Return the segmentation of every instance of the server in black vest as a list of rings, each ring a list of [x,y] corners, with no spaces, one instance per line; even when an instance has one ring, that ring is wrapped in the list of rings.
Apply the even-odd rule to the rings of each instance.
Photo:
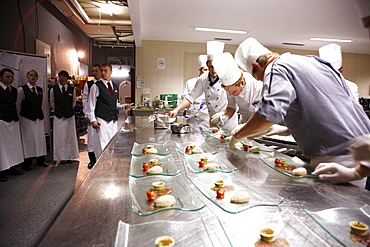
[[[61,164],[72,163],[74,159],[79,158],[79,153],[77,140],[74,107],[76,103],[76,91],[73,87],[66,85],[69,78],[69,73],[63,70],[58,73],[59,83],[53,86],[53,87],[50,91],[50,107],[54,110],[53,129],[53,159]]]
[[[20,122],[23,150],[25,159],[22,165],[22,169],[27,170],[31,170],[32,163],[32,159],[36,157],[36,162],[38,166],[48,167],[45,163],[45,158],[47,151],[45,137],[44,116],[42,108],[43,96],[43,89],[35,84],[39,78],[36,70],[30,70],[27,74],[28,83],[18,88],[17,109],[20,116]]]
[[[94,64],[91,69],[92,69],[92,75],[94,76],[93,80],[89,81],[85,83],[82,96],[83,108],[84,113],[88,124],[88,137],[87,146],[88,154],[90,162],[88,164],[88,169],[90,169],[95,165],[96,161],[96,159],[94,151],[94,146],[96,143],[95,139],[96,131],[91,125],[91,122],[88,116],[88,97],[90,90],[91,86],[101,79],[101,77],[100,64]]]
[[[87,114],[91,122],[93,128],[96,129],[96,140],[99,141],[99,145],[94,145],[94,152],[96,157],[99,157],[106,146],[114,135],[116,134],[117,130],[118,109],[123,109],[125,106],[118,103],[118,88],[111,80],[112,68],[111,64],[107,63],[103,63],[101,66],[101,73],[102,79],[98,81],[91,87],[88,100],[88,109],[89,113]]]
[[[18,172],[13,167],[23,162],[24,158],[19,124],[19,119],[17,113],[16,106],[17,94],[17,89],[11,85],[14,80],[14,73],[11,69],[5,68],[0,71],[0,136],[1,134],[0,143],[0,181],[4,182],[8,180],[6,175],[9,171]]]

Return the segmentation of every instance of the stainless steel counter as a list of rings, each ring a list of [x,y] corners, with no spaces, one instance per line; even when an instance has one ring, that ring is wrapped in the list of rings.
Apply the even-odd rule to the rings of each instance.
[[[139,216],[132,213],[129,201],[129,169],[131,157],[130,152],[135,141],[139,143],[167,143],[169,150],[185,177],[187,172],[182,164],[182,156],[176,152],[175,142],[206,141],[231,161],[239,169],[235,171],[245,177],[246,181],[254,184],[267,191],[277,194],[286,199],[277,208],[281,210],[289,209],[294,215],[324,240],[328,246],[341,246],[329,234],[322,229],[306,214],[304,210],[317,211],[337,207],[343,207],[358,208],[370,202],[370,191],[358,187],[352,184],[335,184],[320,181],[314,178],[292,179],[277,172],[261,162],[257,157],[237,154],[229,150],[227,144],[198,132],[185,134],[171,134],[169,130],[155,130],[152,123],[142,117],[130,117],[131,124],[126,124],[113,139],[95,166],[48,231],[39,246],[114,246],[117,229],[119,220],[132,224],[162,220],[190,220],[201,216],[207,224],[214,226],[215,216],[219,218],[221,222],[226,222],[225,231],[232,226],[233,216],[217,207],[200,193],[189,183],[195,194],[205,203],[206,207],[197,212],[167,211],[148,216]],[[269,211],[273,207],[257,207],[249,209],[236,215],[246,219],[255,214],[263,214],[264,210]],[[228,240],[222,236],[210,234],[214,246],[230,246]],[[231,241],[234,246],[244,246],[243,243]],[[248,229],[246,229],[246,238],[248,235]],[[318,246],[325,246],[318,243]]]

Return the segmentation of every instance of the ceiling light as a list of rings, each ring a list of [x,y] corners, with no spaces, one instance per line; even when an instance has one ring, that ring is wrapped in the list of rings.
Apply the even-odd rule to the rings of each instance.
[[[313,37],[308,39],[310,40],[317,41],[321,41],[336,42],[341,42],[348,43],[355,42],[355,40],[345,39],[329,38]]]
[[[217,32],[225,33],[240,34],[247,34],[248,32],[249,31],[233,30],[224,29],[214,28],[197,27],[195,27],[194,30],[199,31]]]

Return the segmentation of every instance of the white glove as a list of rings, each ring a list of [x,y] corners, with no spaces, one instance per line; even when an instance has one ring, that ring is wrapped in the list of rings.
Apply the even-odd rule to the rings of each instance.
[[[366,134],[368,135],[361,136],[357,138],[350,144],[348,148],[352,153],[355,160],[360,161],[370,161],[370,134]]]
[[[243,138],[237,139],[234,137],[234,134],[229,142],[229,147],[230,149],[235,151],[238,150],[239,150],[236,146],[237,143],[240,142],[248,143],[248,142],[247,138]]]
[[[216,113],[212,116],[211,121],[212,124],[217,124],[222,126],[223,125],[229,120],[229,117],[228,116],[223,113],[225,112],[219,112],[217,113]]]
[[[343,166],[336,163],[320,163],[316,168],[314,172],[311,173],[314,175],[319,175],[319,179],[324,180],[331,180],[341,182],[347,182],[355,180],[358,180],[362,178],[355,169],[356,168],[348,168]]]

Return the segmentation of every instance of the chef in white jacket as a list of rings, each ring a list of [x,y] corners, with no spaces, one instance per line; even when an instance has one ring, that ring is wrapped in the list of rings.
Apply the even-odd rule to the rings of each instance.
[[[331,44],[325,45],[319,48],[319,55],[322,59],[327,61],[328,62],[332,65],[334,69],[336,69],[340,71],[340,73],[343,73],[342,59],[342,55],[341,48],[339,45],[332,43],[334,44]],[[346,79],[345,80],[345,81],[347,85],[358,102],[359,98],[358,87],[356,83],[353,82]]]
[[[203,92],[202,95],[196,99],[193,103],[188,106],[186,110],[186,114],[185,118],[187,118],[187,122],[191,127],[195,126],[203,128],[209,128],[209,118],[208,109],[205,103],[205,95]],[[186,84],[181,95],[182,100],[186,98],[188,94],[192,91],[200,75],[209,70],[206,64],[207,60],[207,55],[198,55],[199,71],[199,76],[189,79]]]
[[[174,110],[170,112],[170,117],[175,117],[179,111],[187,107],[188,106],[204,93],[205,93],[206,104],[209,112],[209,116],[213,116],[215,113],[226,110],[227,104],[227,98],[226,91],[222,88],[222,84],[212,64],[213,57],[218,54],[222,54],[224,46],[224,42],[214,41],[208,41],[207,44],[207,64],[209,71],[201,75],[198,80],[193,90]],[[231,130],[237,126],[237,116],[235,115],[222,127],[227,130]]]

